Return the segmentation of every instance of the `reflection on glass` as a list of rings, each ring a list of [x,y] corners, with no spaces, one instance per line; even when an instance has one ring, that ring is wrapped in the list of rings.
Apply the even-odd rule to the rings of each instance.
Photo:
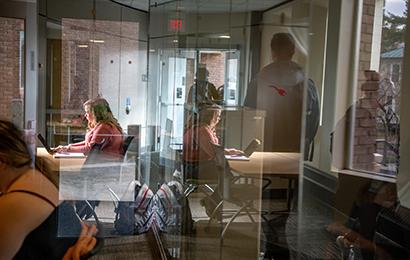
[[[23,129],[24,117],[24,108],[25,64],[25,37],[24,39],[25,31],[24,19],[0,17],[0,26],[3,37],[1,37],[0,42],[2,57],[0,63],[2,79],[0,85],[2,92],[0,96],[0,102],[1,106],[0,113],[1,118],[10,120],[19,127]]]

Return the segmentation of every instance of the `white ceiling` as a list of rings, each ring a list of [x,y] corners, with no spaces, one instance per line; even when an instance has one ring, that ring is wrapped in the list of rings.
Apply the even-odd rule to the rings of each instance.
[[[190,12],[211,13],[230,12],[228,11],[236,12],[259,11],[264,10],[282,3],[287,2],[287,0],[183,0],[179,1],[167,0],[152,0],[149,2],[149,0],[113,0],[116,2],[135,8],[147,11],[148,10],[148,6],[150,3],[152,8],[154,8],[155,4],[159,5],[161,8],[165,8],[170,10],[174,10],[178,9],[182,11]]]

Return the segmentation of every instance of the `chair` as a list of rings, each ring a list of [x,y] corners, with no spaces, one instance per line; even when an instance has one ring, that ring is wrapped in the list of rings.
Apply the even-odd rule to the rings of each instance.
[[[208,225],[209,225],[216,215],[222,213],[223,216],[227,213],[232,214],[228,222],[225,226],[220,236],[223,237],[230,226],[239,215],[247,215],[253,223],[256,223],[251,214],[260,214],[263,220],[269,225],[269,222],[262,211],[258,210],[253,206],[254,202],[261,199],[260,191],[266,189],[271,184],[271,180],[266,178],[235,176],[231,171],[228,163],[225,157],[223,147],[216,145],[214,146],[215,156],[215,161],[220,173],[219,184],[219,188],[218,190],[221,200],[212,212]],[[229,202],[239,207],[236,211],[229,210],[227,211],[222,209],[224,202]],[[252,183],[256,180],[266,183],[261,187]],[[242,180],[245,183],[237,183]]]
[[[123,154],[122,154],[124,157],[130,145],[134,138],[134,137],[135,136],[132,135],[128,136],[124,139],[123,144]]]
[[[117,181],[118,177],[119,179],[121,165],[117,166],[118,160],[117,158],[112,158],[101,153],[105,143],[104,140],[100,143],[94,144],[91,150],[88,154],[86,159],[81,169],[79,178],[83,178],[84,184],[83,184],[88,193],[92,190],[100,192],[103,192],[103,189],[99,189],[96,185],[101,185],[101,187],[106,187],[102,184],[107,185],[111,180]],[[81,219],[86,219],[90,218],[93,214],[94,209],[99,205],[101,199],[99,193],[94,194],[97,198],[82,200],[76,201],[76,211]]]
[[[210,186],[214,186],[218,184],[218,178],[210,178],[205,176],[201,176],[199,172],[203,172],[207,173],[212,172],[216,172],[217,170],[216,166],[214,161],[204,162],[198,162],[194,163],[185,161],[183,163],[184,183],[188,186],[184,193],[187,198],[192,192],[198,189],[202,191],[209,198],[208,192],[214,193],[214,189]]]

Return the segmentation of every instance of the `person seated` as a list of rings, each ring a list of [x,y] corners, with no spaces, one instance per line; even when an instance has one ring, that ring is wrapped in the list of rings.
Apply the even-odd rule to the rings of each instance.
[[[219,140],[215,129],[221,118],[221,107],[214,104],[206,104],[201,106],[198,117],[198,122],[191,122],[192,126],[188,127],[184,134],[183,147],[183,158],[187,173],[193,176],[189,177],[196,178],[213,179],[218,177],[216,175],[212,175],[216,172],[213,168],[215,156],[214,146],[219,145]],[[232,148],[230,149],[224,148],[225,154],[234,155],[240,155],[244,153],[237,149]],[[207,168],[203,174],[198,171],[201,166]]]
[[[123,132],[120,125],[113,115],[108,103],[104,98],[98,98],[89,100],[84,103],[85,116],[88,121],[88,128],[84,141],[64,146],[60,146],[56,148],[56,152],[81,152],[85,154],[89,153],[95,144],[102,144],[101,151],[115,157],[120,157],[123,153]]]
[[[223,100],[223,95],[220,94],[213,83],[209,82],[209,72],[204,65],[205,64],[200,64],[197,70],[196,75],[195,83],[190,87],[187,98],[187,104],[190,104],[194,110],[198,108],[201,104],[205,103],[209,103],[220,104]]]
[[[216,166],[215,157],[215,145],[219,145],[219,139],[216,133],[215,129],[221,118],[221,107],[214,104],[200,106],[198,122],[193,124],[185,131],[184,136],[183,148],[184,172],[187,178],[202,180],[218,180],[219,174],[227,174],[225,172],[221,173],[220,169]],[[207,215],[211,216],[213,210],[221,200],[221,198],[216,188],[213,194],[205,199],[201,200],[201,204],[205,207]],[[234,148],[230,149],[224,149],[225,154],[232,155],[243,155],[243,151]]]
[[[2,219],[0,223],[0,259],[62,259],[69,248],[75,245],[77,238],[81,231],[82,227],[71,205],[63,201],[59,201],[59,195],[57,175],[51,170],[50,163],[41,158],[33,158],[23,138],[22,132],[14,125],[8,121],[0,120],[0,215]],[[62,225],[68,233],[61,234],[65,237],[56,237]],[[85,255],[87,248],[81,247],[77,251]],[[95,230],[93,226],[88,233],[95,234]],[[59,216],[64,216],[64,222]]]

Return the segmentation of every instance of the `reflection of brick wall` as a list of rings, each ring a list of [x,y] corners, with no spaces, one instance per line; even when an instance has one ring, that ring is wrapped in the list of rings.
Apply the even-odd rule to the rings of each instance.
[[[62,109],[81,109],[84,102],[89,99],[95,97],[100,94],[106,95],[105,98],[118,99],[118,97],[110,96],[119,93],[118,88],[125,89],[135,85],[134,81],[126,77],[124,64],[138,63],[135,57],[138,50],[139,24],[135,22],[126,22],[97,20],[97,21],[78,19],[64,18],[62,22],[63,27],[62,40],[62,68],[61,91]],[[110,104],[113,108],[118,104]]]
[[[192,87],[194,83],[195,67],[195,60],[193,59],[187,59],[186,70],[186,89],[185,93],[186,95],[185,100],[187,100],[187,97],[191,87]]]
[[[200,62],[200,63],[205,64],[206,64],[206,67],[209,72],[209,76],[208,81],[214,84],[217,88],[222,85],[224,84],[225,72],[225,53],[201,53]]]
[[[90,91],[90,86],[92,85],[97,86],[98,84],[91,84],[91,75],[93,64],[98,63],[95,61],[97,57],[91,57],[90,48],[79,48],[74,44],[67,41],[62,42],[62,68],[61,91],[62,109],[81,109],[83,102],[91,98]]]
[[[11,104],[13,99],[23,99],[23,93],[20,89],[19,84],[19,53],[20,37],[19,35],[20,31],[24,31],[24,21],[20,19],[6,18],[0,17],[0,94],[0,118],[12,120]]]
[[[375,162],[374,154],[376,151],[376,140],[377,136],[376,123],[377,103],[379,84],[379,76],[377,72],[371,71],[366,72],[367,77],[367,81],[361,85],[361,90],[363,94],[362,98],[358,100],[355,113],[354,145],[353,150],[354,155],[353,160],[353,168],[358,169],[372,171],[377,171],[377,165]]]
[[[360,42],[359,67],[357,96],[359,98],[356,107],[354,136],[353,157],[353,168],[363,170],[374,171],[378,171],[375,161],[376,143],[377,134],[376,127],[376,116],[378,104],[377,103],[379,83],[379,76],[377,72],[364,72],[370,69],[372,53],[372,44],[374,27],[375,11],[375,0],[364,0],[363,3]]]
[[[363,3],[362,15],[361,30],[360,43],[359,66],[359,75],[358,87],[367,80],[366,79],[363,72],[370,69],[371,56],[372,50],[372,43],[374,26],[375,4],[375,0],[364,0]],[[358,89],[358,97],[361,97],[360,89]]]

